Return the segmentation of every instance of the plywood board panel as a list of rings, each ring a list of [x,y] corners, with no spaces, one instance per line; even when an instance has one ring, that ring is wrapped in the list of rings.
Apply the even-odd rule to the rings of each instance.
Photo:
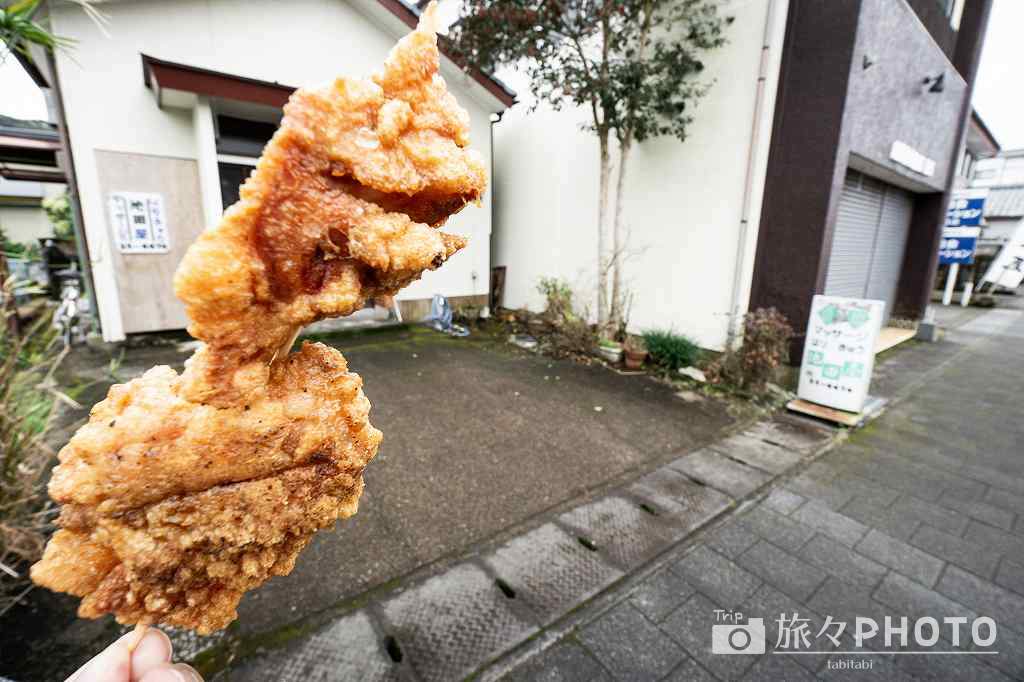
[[[198,168],[196,160],[98,150],[94,153],[105,207],[110,192],[137,192],[158,193],[163,195],[167,226],[170,234],[170,251],[163,254],[121,254],[113,244],[111,250],[125,333],[134,333],[184,328],[187,323],[183,305],[174,296],[172,282],[174,271],[188,247],[204,229]],[[109,215],[105,215],[109,237],[113,234]]]
[[[915,337],[917,330],[892,327],[883,327],[880,332],[875,344],[875,353],[879,354]]]

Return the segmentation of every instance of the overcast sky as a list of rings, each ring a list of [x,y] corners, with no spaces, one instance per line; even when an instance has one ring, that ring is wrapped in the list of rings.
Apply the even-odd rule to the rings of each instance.
[[[0,114],[25,119],[47,119],[47,111],[44,98],[41,92],[20,66],[19,62],[10,54],[0,54],[2,61],[0,65]]]
[[[1024,148],[1024,69],[1024,49],[1020,31],[1024,24],[1024,0],[995,0],[993,13],[990,21],[974,95],[974,105],[988,126],[1004,149]],[[29,119],[47,117],[45,102],[41,94],[13,57],[7,57],[0,66],[0,114]],[[457,3],[443,3],[451,9]]]
[[[1024,3],[1019,0],[995,0],[982,55],[973,101],[975,108],[1004,149],[1024,148],[1024,89],[1021,84],[1024,73],[1024,47],[1021,40],[1021,29],[1024,25]]]

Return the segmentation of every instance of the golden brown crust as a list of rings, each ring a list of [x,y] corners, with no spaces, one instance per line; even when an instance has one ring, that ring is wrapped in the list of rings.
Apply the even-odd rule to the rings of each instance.
[[[186,391],[220,403],[238,400],[235,383],[222,381],[251,361],[268,362],[297,327],[325,317],[348,315],[363,306],[369,298],[393,294],[464,247],[465,239],[434,230],[468,203],[480,200],[486,184],[485,165],[479,154],[468,149],[469,117],[448,92],[439,73],[435,33],[420,28],[402,40],[387,59],[383,73],[370,80],[340,78],[327,87],[299,89],[290,99],[282,123],[240,193],[240,201],[229,209],[218,227],[201,235],[187,253],[175,276],[175,292],[187,307],[191,334],[207,343],[218,354],[217,383],[198,367]]]
[[[49,488],[51,497],[59,503],[95,506],[99,513],[114,513],[132,509],[180,493],[199,491],[219,484],[252,479],[307,462],[318,456],[344,462],[349,466],[364,467],[376,450],[382,435],[367,422],[370,405],[362,391],[359,376],[349,372],[342,354],[326,345],[308,344],[271,367],[268,379],[241,404],[223,407],[191,402],[181,394],[182,379],[169,367],[155,367],[127,384],[111,386],[107,398],[93,407],[90,419],[59,453],[60,464],[54,469]]]
[[[371,297],[387,297],[463,248],[465,239],[435,231],[454,212],[483,195],[485,180],[482,158],[467,149],[469,116],[455,103],[438,74],[437,40],[430,26],[420,27],[392,50],[383,73],[371,81],[341,79],[325,88],[298,90],[286,106],[284,122],[219,226],[203,234],[189,249],[175,277],[175,291],[186,305],[192,334],[204,342],[180,374],[158,366],[126,384],[113,386],[61,453],[50,483],[51,498],[63,504],[56,532],[31,574],[37,584],[82,597],[78,614],[92,619],[111,612],[120,623],[161,623],[209,633],[231,623],[242,594],[276,575],[287,575],[314,532],[356,512],[363,485],[362,471],[376,453],[382,435],[368,422],[369,403],[339,351],[307,342],[294,354],[287,348],[300,326],[325,317],[350,314]],[[430,7],[423,20],[430,24],[435,8]]]
[[[344,359],[337,350],[309,342],[273,369],[266,397],[247,411],[243,405],[194,416],[205,407],[166,398],[176,385],[177,375],[167,368],[157,368],[126,385],[113,387],[107,399],[94,408],[92,418],[63,451],[51,485],[51,497],[64,503],[56,533],[31,575],[38,584],[84,597],[79,613],[86,618],[113,612],[121,623],[158,622],[210,632],[230,624],[242,594],[274,575],[286,575],[313,533],[355,513],[362,488],[362,471],[376,452],[382,435],[367,422],[369,405],[359,388],[359,377],[346,372]],[[155,450],[139,451],[139,439],[157,444]],[[150,432],[146,424],[166,424],[167,431]],[[146,409],[159,409],[148,423],[144,417]],[[92,430],[102,431],[102,441],[92,440]]]

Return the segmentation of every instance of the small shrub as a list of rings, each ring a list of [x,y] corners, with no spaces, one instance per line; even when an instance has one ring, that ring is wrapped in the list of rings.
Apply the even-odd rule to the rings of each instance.
[[[546,307],[537,326],[530,321],[530,333],[541,335],[548,352],[557,357],[590,356],[599,340],[596,328],[587,321],[588,316],[585,311],[578,314],[573,305],[573,293],[569,284],[563,280],[551,277],[540,278],[537,289],[545,297]]]
[[[538,292],[545,296],[546,301],[545,316],[553,320],[560,320],[573,316],[572,297],[572,290],[568,283],[561,279],[545,277],[540,279],[537,288]]]
[[[745,315],[743,343],[739,349],[729,349],[707,367],[705,373],[711,383],[731,386],[744,390],[761,392],[788,354],[789,342],[793,335],[793,330],[785,316],[774,308],[755,310]]]
[[[73,239],[72,211],[69,194],[66,192],[62,194],[45,198],[41,201],[41,205],[53,228],[54,234],[58,239]]]
[[[643,333],[643,341],[653,361],[658,364],[672,371],[696,364],[701,356],[700,347],[688,337],[665,330],[654,330]]]
[[[564,319],[562,323],[554,327],[546,339],[550,344],[550,352],[557,357],[576,356],[590,356],[598,342],[598,335],[594,326],[588,323],[585,318],[573,315]]]

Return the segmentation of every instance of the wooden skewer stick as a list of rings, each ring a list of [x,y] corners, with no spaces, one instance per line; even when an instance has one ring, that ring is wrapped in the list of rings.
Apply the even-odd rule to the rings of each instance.
[[[137,623],[131,634],[131,638],[127,642],[129,656],[131,655],[141,642],[145,636],[149,628],[149,625],[142,623]]]
[[[289,336],[287,341],[279,347],[270,363],[272,365],[279,357],[281,358],[286,357],[302,329],[302,326],[295,326]]]

